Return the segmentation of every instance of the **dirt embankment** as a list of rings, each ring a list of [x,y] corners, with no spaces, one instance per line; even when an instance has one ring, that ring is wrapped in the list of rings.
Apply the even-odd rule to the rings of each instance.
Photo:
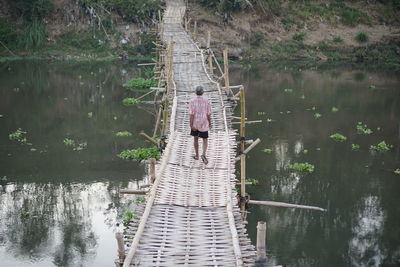
[[[214,50],[220,51],[225,47],[229,47],[231,56],[238,58],[249,56],[256,59],[261,54],[263,59],[274,58],[276,48],[295,42],[296,35],[302,34],[301,40],[297,43],[308,49],[317,49],[310,55],[304,57],[311,56],[315,59],[328,59],[319,46],[330,47],[329,51],[350,52],[366,46],[378,46],[382,44],[400,44],[400,25],[397,19],[384,18],[385,16],[400,17],[400,10],[390,10],[396,14],[385,15],[382,4],[370,4],[364,7],[361,3],[353,3],[348,7],[357,10],[362,10],[363,14],[368,17],[368,23],[358,23],[350,26],[340,23],[341,18],[336,15],[333,19],[327,15],[314,14],[301,19],[294,14],[275,15],[270,11],[254,7],[232,14],[228,20],[191,1],[188,14],[192,22],[196,19],[198,26],[198,40],[202,45],[206,45],[207,31],[211,31],[212,39],[211,45]],[[368,40],[364,42],[357,41],[357,34],[361,32],[366,33]],[[330,1],[312,1],[316,7]],[[283,8],[287,7],[289,1],[284,1]],[[298,52],[304,55],[304,50]]]

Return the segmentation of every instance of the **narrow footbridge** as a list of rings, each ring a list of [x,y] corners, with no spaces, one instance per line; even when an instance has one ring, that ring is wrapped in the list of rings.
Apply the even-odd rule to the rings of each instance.
[[[221,87],[208,73],[205,65],[206,57],[181,24],[186,10],[185,1],[169,0],[163,16],[161,38],[164,43],[173,42],[172,80],[174,86],[169,95],[170,99],[167,145],[156,170],[156,178],[147,195],[147,202],[135,232],[127,245],[127,254],[122,266],[254,266],[255,251],[247,235],[237,202],[235,168],[236,132],[231,129],[232,107]],[[193,141],[190,135],[188,108],[189,100],[195,96],[194,91],[199,84],[205,88],[204,96],[212,103],[212,126],[207,154],[209,162],[206,166],[199,160],[192,159],[194,153]]]

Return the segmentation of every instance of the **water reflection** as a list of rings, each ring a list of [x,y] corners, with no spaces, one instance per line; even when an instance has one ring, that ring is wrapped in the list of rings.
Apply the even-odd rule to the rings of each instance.
[[[315,71],[294,69],[278,70],[255,64],[250,71],[240,70],[232,75],[238,84],[245,81],[246,93],[249,120],[262,119],[263,123],[247,127],[248,138],[262,138],[261,148],[250,155],[248,176],[257,178],[260,184],[247,189],[252,199],[271,200],[325,207],[329,210],[325,214],[312,211],[265,207],[252,207],[248,227],[251,237],[255,243],[256,221],[267,220],[268,253],[275,263],[289,266],[398,266],[400,251],[400,235],[398,223],[400,212],[396,204],[400,199],[398,192],[400,181],[392,172],[399,166],[400,81],[398,76],[389,72],[376,72],[340,67]],[[315,173],[307,175],[293,174],[288,169],[288,165],[296,162],[308,162],[315,165]],[[393,149],[385,154],[369,152],[369,146],[383,140],[393,145]],[[360,120],[375,132],[371,135],[357,135],[355,127]],[[348,138],[346,142],[336,143],[328,137],[336,132],[341,133]],[[352,143],[361,145],[360,151],[354,152],[351,148]],[[273,153],[269,154],[260,152],[265,148],[273,148]],[[332,107],[338,108],[337,112],[332,112]],[[314,113],[320,113],[320,117],[316,118]]]

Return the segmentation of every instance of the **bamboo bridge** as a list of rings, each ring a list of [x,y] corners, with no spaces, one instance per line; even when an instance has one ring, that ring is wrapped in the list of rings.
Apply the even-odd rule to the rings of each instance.
[[[255,250],[248,237],[238,204],[235,183],[236,132],[231,128],[232,112],[232,105],[228,98],[225,90],[214,80],[207,70],[205,53],[192,39],[182,24],[186,10],[184,1],[168,0],[163,16],[159,34],[162,42],[167,45],[171,60],[165,60],[166,74],[170,68],[167,80],[168,115],[163,120],[170,122],[165,130],[167,137],[166,147],[155,172],[155,180],[147,194],[147,202],[133,234],[124,236],[127,254],[123,262],[124,267],[137,266],[254,266]],[[197,85],[204,86],[204,96],[210,101],[212,108],[212,127],[210,131],[207,155],[209,161],[207,165],[191,157],[194,153],[193,139],[190,135],[188,108],[189,100],[195,96],[194,91]]]

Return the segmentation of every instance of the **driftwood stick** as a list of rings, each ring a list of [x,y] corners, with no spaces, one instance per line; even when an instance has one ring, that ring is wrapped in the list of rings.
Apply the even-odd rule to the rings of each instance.
[[[139,133],[139,135],[143,137],[147,140],[153,144],[157,146],[159,145],[157,141],[151,137],[147,135],[147,134],[142,131],[142,132]]]
[[[147,194],[148,191],[144,190],[140,190],[128,189],[120,189],[119,193],[120,192],[122,194],[128,194],[143,195]]]
[[[291,208],[307,209],[314,210],[322,211],[324,212],[328,210],[319,207],[313,206],[301,205],[286,203],[283,202],[267,201],[249,200],[248,203],[251,204],[261,205],[268,206],[282,207]]]

